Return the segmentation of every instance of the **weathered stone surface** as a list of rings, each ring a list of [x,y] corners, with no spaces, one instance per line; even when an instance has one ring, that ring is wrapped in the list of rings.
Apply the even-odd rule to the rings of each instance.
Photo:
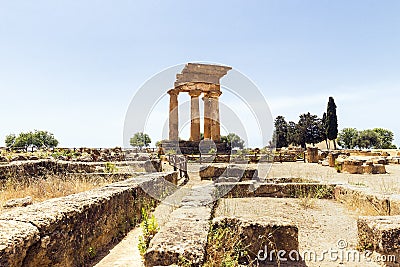
[[[385,174],[386,170],[385,165],[381,164],[375,164],[374,161],[370,160],[365,160],[365,164],[363,164],[363,160],[351,159],[345,159],[345,160],[337,162],[338,168],[339,171],[352,174],[362,174],[366,173],[371,174]]]
[[[209,220],[211,216],[211,208],[203,207],[198,207],[192,208],[186,207],[174,211],[171,215],[171,219],[152,240],[148,249],[145,255],[145,265],[150,267],[159,265],[162,266],[176,264],[178,263],[180,258],[182,257],[198,266],[203,262],[205,254],[205,247],[207,243],[207,237],[209,229]]]
[[[383,157],[376,157],[378,158],[373,158],[372,160],[373,164],[378,164],[387,165],[388,163],[388,162],[387,158]]]
[[[318,163],[319,160],[318,149],[317,147],[308,147],[307,150],[306,154],[306,158],[308,163]]]
[[[0,165],[0,179],[6,179],[12,177],[16,177],[20,178],[42,176],[46,175],[74,173],[92,173],[96,172],[96,167],[100,166],[104,166],[104,162],[79,162],[55,160],[50,160],[39,160],[19,162],[13,162],[4,165]],[[124,166],[133,169],[143,168],[147,172],[158,172],[162,171],[161,161],[158,159],[150,159],[152,160],[143,161],[117,162],[112,164],[119,166]]]
[[[370,250],[372,250],[383,253],[383,254],[394,253],[398,254],[400,251],[400,216],[380,216],[374,217],[368,216],[364,216],[359,218],[357,222],[358,229],[359,247]]]
[[[35,226],[35,237],[29,238],[35,240],[25,247],[23,243],[18,245],[23,253],[17,253],[18,248],[12,250],[1,247],[1,262],[24,262],[23,266],[83,266],[91,260],[92,255],[89,250],[100,252],[109,244],[117,238],[121,237],[141,220],[141,211],[142,207],[156,204],[156,201],[145,192],[146,187],[161,191],[165,175],[177,175],[177,172],[164,174],[151,174],[115,183],[99,188],[65,197],[52,199],[22,208],[16,208],[0,215],[0,222],[20,223]],[[12,233],[6,236],[11,240],[18,239],[19,232]]]
[[[0,165],[0,179],[5,179],[11,177],[17,177],[21,178],[35,176],[40,176],[50,174],[64,174],[69,172],[82,173],[87,173],[95,171],[95,166],[88,163],[83,163],[63,161],[45,160],[37,160],[33,161],[15,162],[4,165]]]
[[[181,74],[177,74],[176,77],[175,87],[182,85],[186,83],[195,82],[202,82],[216,84],[220,84],[219,79],[226,75],[229,70],[231,70],[231,67],[224,66],[218,65],[205,64],[193,63],[189,63],[185,65],[185,66]]]
[[[193,266],[201,266],[205,258],[205,248],[207,243],[207,239],[210,226],[209,222],[213,208],[213,194],[214,188],[211,184],[209,187],[204,186],[192,189],[182,200],[182,206],[176,210],[171,215],[170,220],[154,237],[150,243],[149,248],[145,254],[145,266],[165,266],[177,264],[181,258],[191,262]]]
[[[28,158],[22,155],[16,155],[18,156],[13,156],[15,157],[11,158],[11,161],[24,161],[28,160]]]
[[[335,199],[353,208],[355,208],[364,213],[370,214],[383,215],[390,215],[390,201],[386,196],[379,194],[371,192],[368,188],[364,187],[357,187],[349,185],[336,185],[334,192]]]
[[[396,215],[400,215],[400,195],[396,194],[398,195],[390,195],[387,197],[387,201],[390,208],[390,210],[389,215],[393,216]]]
[[[335,167],[336,161],[336,160],[340,154],[340,153],[335,152],[331,152],[331,154],[330,152],[328,156],[329,166],[331,167]]]
[[[215,230],[219,228],[224,229],[228,228],[233,233],[240,237],[242,241],[242,245],[247,253],[246,257],[239,260],[244,264],[248,264],[248,257],[253,260],[260,256],[264,256],[264,251],[278,251],[282,250],[288,253],[292,251],[298,251],[299,247],[298,236],[298,229],[293,222],[283,218],[263,217],[262,219],[258,218],[254,220],[232,217],[219,217],[213,219],[212,228]]]
[[[11,199],[5,202],[3,206],[5,208],[22,207],[24,207],[32,204],[33,202],[32,197],[28,196],[29,197],[15,199]]]
[[[26,255],[31,246],[39,241],[40,237],[38,229],[30,223],[22,222],[14,220],[0,220],[0,266],[16,267],[17,266],[26,266],[28,262],[25,261]]]
[[[298,197],[310,195],[319,198],[333,198],[333,195],[335,184],[307,183],[258,183],[247,181],[246,182],[234,183],[220,183],[216,184],[216,194],[221,197],[245,198],[246,197]]]
[[[372,174],[384,174],[386,173],[386,169],[384,165],[380,164],[375,164],[373,167]]]
[[[256,179],[258,178],[258,170],[255,168],[245,164],[244,166],[238,165],[215,164],[211,164],[213,165],[201,166],[199,174],[202,180],[213,180],[218,181],[218,178],[223,177],[227,177],[225,178],[231,177],[236,178],[237,181],[242,181]]]

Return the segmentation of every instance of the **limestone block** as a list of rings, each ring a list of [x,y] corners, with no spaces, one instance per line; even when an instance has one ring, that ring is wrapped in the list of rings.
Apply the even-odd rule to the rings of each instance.
[[[358,232],[359,246],[365,249],[372,250],[386,254],[395,252],[399,253],[400,249],[400,216],[364,216],[359,218],[357,222]]]

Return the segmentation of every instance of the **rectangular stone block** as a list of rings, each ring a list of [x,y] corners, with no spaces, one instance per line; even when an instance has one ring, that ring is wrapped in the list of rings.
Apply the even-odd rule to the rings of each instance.
[[[334,192],[335,199],[347,205],[348,206],[358,210],[364,214],[372,215],[390,215],[390,202],[386,196],[371,192],[368,188],[364,187],[357,187],[349,185],[336,185]]]
[[[359,218],[357,222],[359,243],[359,247],[364,249],[377,251],[386,254],[394,253],[398,254],[400,251],[400,216],[364,216]]]
[[[220,229],[230,231],[235,236],[239,237],[241,241],[240,247],[246,251],[246,255],[238,260],[243,264],[250,264],[250,261],[257,260],[259,256],[263,257],[266,256],[265,260],[261,261],[262,264],[269,264],[276,261],[275,257],[270,258],[269,256],[271,251],[286,251],[286,256],[292,251],[299,251],[298,233],[298,229],[293,222],[286,219],[281,218],[265,217],[261,219],[252,220],[248,219],[232,217],[219,217],[212,220],[212,232]]]

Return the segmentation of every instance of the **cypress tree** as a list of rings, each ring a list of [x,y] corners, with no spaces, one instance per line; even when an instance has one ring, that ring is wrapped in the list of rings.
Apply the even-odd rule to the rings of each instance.
[[[334,149],[336,150],[337,149],[336,144],[336,139],[338,135],[338,122],[337,118],[336,109],[337,107],[333,98],[334,97],[329,97],[329,99],[327,109],[327,116],[326,133],[327,137],[329,140],[333,140],[334,144]]]
[[[324,112],[323,115],[321,123],[321,139],[325,140],[327,150],[328,149],[329,149],[327,137],[326,131],[327,133],[327,119],[326,112]]]

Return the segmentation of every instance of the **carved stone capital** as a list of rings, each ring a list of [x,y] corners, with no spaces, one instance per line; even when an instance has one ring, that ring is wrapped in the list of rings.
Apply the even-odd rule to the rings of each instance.
[[[188,91],[188,94],[192,97],[199,97],[201,95],[202,91],[203,90],[199,90],[200,89],[196,90],[192,90]]]
[[[180,91],[174,88],[175,89],[171,89],[167,91],[168,94],[172,96],[173,95],[178,95]]]

